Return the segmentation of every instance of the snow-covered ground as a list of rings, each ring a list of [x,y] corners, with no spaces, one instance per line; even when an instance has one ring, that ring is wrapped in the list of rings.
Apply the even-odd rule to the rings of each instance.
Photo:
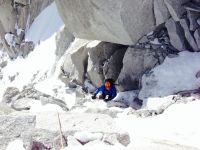
[[[138,150],[146,149],[151,150],[151,148],[148,149],[148,145],[145,145],[146,140],[148,141],[152,141],[152,144],[156,144],[156,142],[165,145],[176,147],[177,145],[177,149],[180,149],[188,146],[189,150],[189,147],[198,148],[200,149],[200,145],[199,141],[200,135],[200,123],[198,117],[199,119],[200,107],[200,101],[196,101],[186,104],[177,104],[173,105],[170,107],[161,115],[150,118],[136,118],[132,116],[124,116],[117,119],[116,120],[118,123],[120,125],[129,132],[132,136],[132,144],[130,144],[130,147],[134,147]],[[137,143],[138,142],[142,145],[138,145]]]
[[[147,102],[160,97],[165,97],[176,93],[177,92],[185,90],[191,90],[196,89],[200,87],[200,78],[197,78],[196,75],[200,70],[200,53],[195,52],[193,53],[187,51],[179,53],[179,56],[172,58],[168,58],[168,57],[165,59],[163,64],[152,69],[151,73],[148,74],[143,76],[142,81],[142,89],[139,94],[139,97]]]
[[[196,101],[186,104],[175,104],[170,107],[161,115],[150,118],[137,118],[133,115],[127,115],[126,111],[120,114],[115,120],[118,126],[128,132],[131,138],[131,142],[127,148],[119,144],[112,146],[99,141],[89,143],[83,146],[69,147],[65,150],[91,149],[102,150],[121,150],[125,149],[130,150],[134,149],[139,150],[175,150],[200,149],[200,123],[198,120],[200,112],[200,101]],[[60,29],[63,24],[58,14],[54,2],[38,16],[30,28],[27,32],[26,37],[26,41],[34,41],[34,43],[38,44],[34,50],[25,59],[19,58],[14,61],[8,61],[8,66],[2,69],[3,78],[0,82],[0,100],[6,87],[13,86],[22,89],[24,85],[34,82],[36,83],[35,88],[38,90],[63,100],[67,103],[69,108],[73,106],[75,101],[75,94],[72,90],[71,94],[67,94],[65,85],[60,81],[57,78],[52,72],[56,57],[55,55],[56,45],[55,39],[56,33]],[[181,52],[178,57],[172,58],[166,58],[163,64],[153,69],[151,74],[144,75],[142,81],[143,87],[139,97],[146,100],[146,107],[153,109],[155,109],[172,100],[172,94],[181,90],[187,90],[194,89],[200,86],[200,79],[196,78],[196,74],[200,69],[200,53]],[[56,111],[62,112],[61,108],[51,104],[45,106],[42,106],[40,102],[33,102],[30,112]],[[20,139],[9,144],[6,150],[24,150],[22,142]],[[135,93],[130,91],[131,92],[121,93],[115,99],[126,99],[129,103],[129,99],[136,96]],[[102,135],[91,135],[91,133],[83,133],[75,136],[86,140],[98,138]],[[90,108],[106,108],[106,104],[101,102],[93,103],[85,103],[85,107]],[[9,78],[15,76],[15,80],[11,82]],[[56,88],[57,93],[53,92]]]

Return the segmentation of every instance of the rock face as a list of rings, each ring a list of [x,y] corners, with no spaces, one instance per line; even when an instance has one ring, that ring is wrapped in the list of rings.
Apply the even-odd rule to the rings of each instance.
[[[85,73],[87,72],[88,54],[88,51],[84,46],[82,47],[72,54],[71,55],[72,63],[74,64],[75,68],[75,75],[77,76],[77,80],[76,80],[79,84],[83,84],[84,82],[85,77]]]
[[[154,0],[154,12],[156,20],[156,25],[158,25],[164,23],[168,19],[170,18],[170,14],[167,7],[166,6],[164,2],[164,0]]]
[[[125,49],[121,49],[117,51],[110,57],[109,61],[106,61],[106,62],[103,67],[103,70],[105,78],[110,78],[114,80],[115,81],[116,81],[123,66],[122,62],[124,57],[125,51],[126,53],[126,47]]]
[[[121,91],[125,91],[129,90],[138,89],[139,84],[139,80],[143,74],[147,71],[148,71],[154,67],[158,64],[162,63],[164,59],[163,55],[162,57],[162,52],[158,50],[156,51],[151,50],[149,49],[145,50],[130,48],[126,51],[123,61],[123,65],[124,64],[120,74],[118,78],[118,82],[119,86],[118,89]]]
[[[183,28],[179,25],[181,24],[177,22],[175,22],[172,18],[168,20],[165,25],[168,31],[168,32],[170,39],[171,44],[178,50],[181,51],[187,50],[187,42],[185,37]]]
[[[74,40],[74,36],[70,33],[66,27],[65,25],[59,32],[58,34],[57,32],[56,39],[56,56],[59,58],[57,59],[61,58],[61,57],[65,52],[69,46],[72,41]]]
[[[90,1],[72,0],[64,1],[66,0],[57,0],[56,3],[61,16],[64,22],[68,28],[70,32],[74,34],[75,37],[104,41],[121,44],[128,45],[134,44],[140,37],[149,32],[155,27],[155,20],[153,10],[153,0],[145,0],[141,1],[135,0],[126,0],[108,1],[104,0],[102,1],[94,0]]]
[[[39,13],[51,3],[54,1],[52,0],[45,0],[47,1],[37,0],[32,1],[26,0],[15,0],[17,1],[9,0],[2,0],[0,4],[0,9],[3,13],[0,14],[0,38],[2,39],[6,38],[5,34],[11,34],[15,37],[17,37],[11,42],[15,42],[15,46],[11,46],[7,39],[3,40],[4,44],[4,49],[6,49],[10,58],[15,58],[24,51],[20,51],[20,43],[24,43],[24,39],[25,31],[27,30]],[[26,51],[23,55],[23,56],[27,54],[27,48]],[[24,45],[25,44],[21,45],[24,46]],[[31,51],[31,49],[28,50]]]
[[[200,28],[199,28],[195,31],[194,36],[196,41],[199,49],[200,49]]]
[[[199,50],[197,46],[196,41],[195,41],[193,36],[192,35],[192,34],[189,29],[189,21],[186,19],[181,19],[180,22],[181,25],[184,30],[185,36],[187,40],[190,45],[190,48],[191,46],[192,50],[197,51]]]
[[[83,82],[85,70],[87,63],[85,63],[87,56],[87,51],[84,51],[84,49],[89,42],[90,42],[89,40],[75,39],[75,40],[69,48],[65,53],[63,57],[64,61],[62,67],[63,74],[64,76],[60,78],[67,84],[69,84],[71,80],[75,80],[80,84],[84,83]],[[83,58],[81,57],[84,56]]]

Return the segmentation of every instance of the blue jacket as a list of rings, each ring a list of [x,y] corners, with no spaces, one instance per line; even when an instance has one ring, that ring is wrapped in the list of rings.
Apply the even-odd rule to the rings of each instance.
[[[111,86],[110,90],[107,90],[104,85],[100,87],[95,91],[95,95],[96,95],[100,92],[104,93],[103,94],[103,96],[109,95],[109,99],[114,99],[112,98],[116,97],[117,93],[117,91],[114,85],[111,85]]]

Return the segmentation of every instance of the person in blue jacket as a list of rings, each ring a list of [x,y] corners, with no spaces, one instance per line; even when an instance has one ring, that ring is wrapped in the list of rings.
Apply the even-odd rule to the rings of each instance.
[[[106,79],[104,83],[104,85],[103,85],[97,89],[92,97],[92,99],[97,99],[95,98],[104,99],[106,101],[112,100],[112,99],[116,97],[117,93],[117,91],[115,87],[114,83],[112,79]]]

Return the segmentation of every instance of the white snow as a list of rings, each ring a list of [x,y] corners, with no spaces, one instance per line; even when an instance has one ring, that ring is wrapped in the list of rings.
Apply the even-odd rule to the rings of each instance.
[[[97,46],[101,41],[95,40],[93,41],[89,43],[88,43],[86,47],[88,48],[92,48]]]
[[[179,56],[174,58],[169,58],[167,57],[162,65],[158,66],[152,70],[150,75],[144,75],[142,79],[142,89],[140,93],[139,92],[139,96],[141,99],[145,99],[151,97],[161,97],[170,95],[175,93],[179,91],[186,90],[197,89],[200,85],[200,79],[196,78],[196,74],[200,69],[200,53],[195,53],[185,51],[180,53],[179,52]]]
[[[25,150],[24,146],[23,148],[23,144],[22,140],[18,139],[18,140],[13,141],[9,143],[6,149],[7,150]]]
[[[30,103],[30,107],[31,107],[29,111],[30,112],[64,112],[60,106],[54,104],[50,104],[42,105],[40,101],[32,101],[34,102]]]
[[[131,105],[132,104],[134,99],[135,99],[136,96],[137,98],[138,91],[127,91],[125,92],[121,92],[117,94],[117,96],[112,100],[115,101],[119,101],[120,102],[121,101],[129,105]]]
[[[16,41],[16,36],[14,34],[10,33],[6,33],[4,39],[5,37],[5,39],[7,43],[10,47],[15,47],[16,43],[15,39]]]
[[[119,144],[116,144],[116,146],[108,145],[105,144],[101,142],[96,142],[96,144],[91,146],[90,143],[87,144],[83,146],[73,146],[67,147],[63,149],[60,150],[95,150],[93,149],[98,150],[125,150],[126,148]]]
[[[18,35],[22,34],[20,33],[24,31],[24,30],[18,27],[17,23],[15,24],[15,28],[17,31],[17,35]]]
[[[36,45],[38,42],[42,43],[40,42],[44,41],[50,37],[56,32],[58,31],[63,24],[63,23],[58,13],[55,2],[53,2],[53,3],[40,13],[40,15],[35,19],[30,28],[27,32],[25,36],[25,41],[33,41]]]
[[[84,131],[86,132],[76,132],[74,136],[76,139],[84,143],[86,143],[90,141],[99,140],[101,140],[103,138],[103,134],[101,133],[92,133],[88,132]]]
[[[156,38],[152,41],[149,42],[156,45],[161,45],[161,44],[158,40],[158,38]]]
[[[55,60],[55,55],[54,53],[56,49],[55,40],[55,35],[50,38],[34,49],[34,52],[31,52],[26,59],[20,58],[18,58],[14,61],[9,61],[7,67],[4,69],[2,71],[4,75],[3,82],[7,83],[7,85],[9,84],[18,88],[21,90],[22,89],[24,85],[26,85],[32,81],[34,73],[36,75],[36,79],[34,80],[39,80],[43,77],[45,76],[49,76],[51,73],[50,69],[51,70]],[[11,81],[10,83],[9,77],[19,74],[12,83]]]
[[[137,145],[137,142],[141,143],[143,148],[146,149],[151,150],[150,148],[148,149],[148,145],[145,144],[146,140],[144,139],[148,139],[154,143],[163,143],[163,145],[170,143],[172,143],[172,147],[174,145],[178,145],[184,147],[189,146],[193,147],[200,148],[199,138],[200,136],[200,122],[198,121],[200,110],[200,101],[197,101],[186,104],[176,104],[170,107],[161,115],[151,118],[136,118],[132,116],[124,116],[115,120],[119,123],[117,124],[120,125],[129,132],[131,136]],[[134,142],[128,147],[134,147]]]

